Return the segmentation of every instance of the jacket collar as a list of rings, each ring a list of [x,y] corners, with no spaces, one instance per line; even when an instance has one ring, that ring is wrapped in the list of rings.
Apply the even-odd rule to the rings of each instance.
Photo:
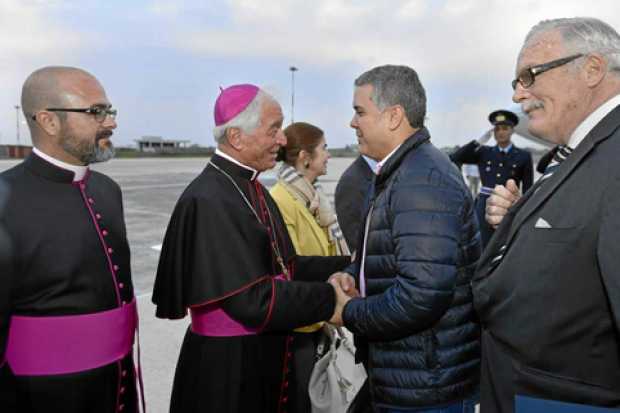
[[[47,161],[33,153],[31,153],[24,161],[24,166],[34,174],[46,179],[54,182],[71,184],[74,179],[74,172],[57,166]],[[87,172],[83,179],[83,181],[87,180],[90,174]]]
[[[406,139],[397,150],[394,154],[393,153],[384,165],[383,165],[376,178],[376,184],[379,185],[386,181],[392,174],[396,170],[397,170],[406,154],[420,145],[426,142],[430,141],[430,135],[428,131],[424,126],[415,133]]]
[[[507,155],[512,153],[515,147],[513,143],[509,143],[511,144],[505,148],[500,148],[499,145],[495,145],[494,148],[496,152],[500,153],[502,152],[506,154]]]
[[[252,172],[251,178],[250,178],[253,182],[258,176],[260,172],[251,167],[248,166],[242,163],[236,159],[229,155],[219,149],[215,149],[215,154],[236,165]]]
[[[214,164],[223,170],[230,175],[239,178],[247,180],[254,180],[258,177],[258,173],[242,165],[216,153],[211,159],[210,162]]]

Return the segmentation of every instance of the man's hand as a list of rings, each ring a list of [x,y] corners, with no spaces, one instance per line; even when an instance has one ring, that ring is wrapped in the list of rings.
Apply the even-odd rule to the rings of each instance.
[[[482,145],[486,143],[490,140],[493,135],[493,129],[491,129],[487,131],[477,139],[477,142]]]
[[[328,282],[331,283],[336,282],[340,287],[344,293],[353,298],[359,296],[359,292],[356,288],[355,283],[355,279],[349,274],[345,272],[336,272],[329,277]]]
[[[329,283],[331,284],[334,289],[336,296],[336,305],[332,316],[329,321],[329,323],[338,326],[343,326],[342,314],[344,307],[351,297],[344,292],[341,287],[339,283],[336,279],[330,279]]]
[[[505,186],[501,185],[496,185],[491,196],[487,199],[485,211],[485,219],[493,228],[497,228],[507,213],[508,209],[521,198],[521,193],[514,180],[509,178]]]

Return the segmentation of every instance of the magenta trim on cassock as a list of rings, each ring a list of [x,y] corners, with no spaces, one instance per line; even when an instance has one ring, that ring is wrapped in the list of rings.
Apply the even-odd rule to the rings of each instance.
[[[221,306],[219,302],[212,303],[190,308],[191,320],[192,318],[191,326],[192,332],[203,336],[220,337],[230,337],[237,336],[254,335],[259,333],[261,329],[255,328],[249,328],[240,323],[228,316]],[[283,274],[272,277],[277,280],[285,281],[286,279]]]
[[[93,369],[118,361],[131,352],[138,320],[135,297],[130,304],[111,310],[82,315],[33,317],[29,316],[11,316],[6,353],[6,360],[13,373],[18,376],[29,376],[67,374]]]

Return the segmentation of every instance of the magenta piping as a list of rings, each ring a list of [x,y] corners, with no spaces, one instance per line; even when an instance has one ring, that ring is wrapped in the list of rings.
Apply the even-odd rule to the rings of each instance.
[[[116,294],[117,304],[121,307],[121,301],[120,294],[112,261],[108,251],[108,247],[103,236],[94,212],[87,198],[85,191],[85,183],[89,175],[89,171],[81,181],[74,182],[74,184],[77,184],[85,204],[89,212],[103,247],[109,267],[110,272],[112,276]]]
[[[220,302],[210,304],[206,304],[198,307],[191,307],[190,312],[192,320],[191,326],[192,332],[203,336],[218,337],[230,337],[260,334],[261,328],[249,328],[238,322],[229,316],[221,307]],[[272,278],[276,280],[282,281],[286,280],[282,274]],[[275,285],[272,285],[272,301],[275,296]],[[271,301],[268,316],[270,318],[271,307],[274,303]]]

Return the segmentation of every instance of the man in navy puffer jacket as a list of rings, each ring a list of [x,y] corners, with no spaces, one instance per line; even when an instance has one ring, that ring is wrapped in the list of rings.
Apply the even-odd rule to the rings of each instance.
[[[342,292],[338,294],[340,304],[346,303],[342,312],[343,324],[355,334],[359,358],[365,363],[369,376],[369,388],[374,409],[379,412],[473,412],[479,381],[480,357],[479,326],[473,309],[470,281],[481,250],[472,199],[460,173],[448,158],[430,143],[430,136],[423,124],[426,111],[425,92],[414,70],[404,66],[381,66],[362,74],[355,82],[354,106],[355,114],[350,124],[358,135],[360,152],[378,161],[375,180],[371,190],[358,245],[358,259],[346,271],[356,276],[362,297],[351,299]]]

